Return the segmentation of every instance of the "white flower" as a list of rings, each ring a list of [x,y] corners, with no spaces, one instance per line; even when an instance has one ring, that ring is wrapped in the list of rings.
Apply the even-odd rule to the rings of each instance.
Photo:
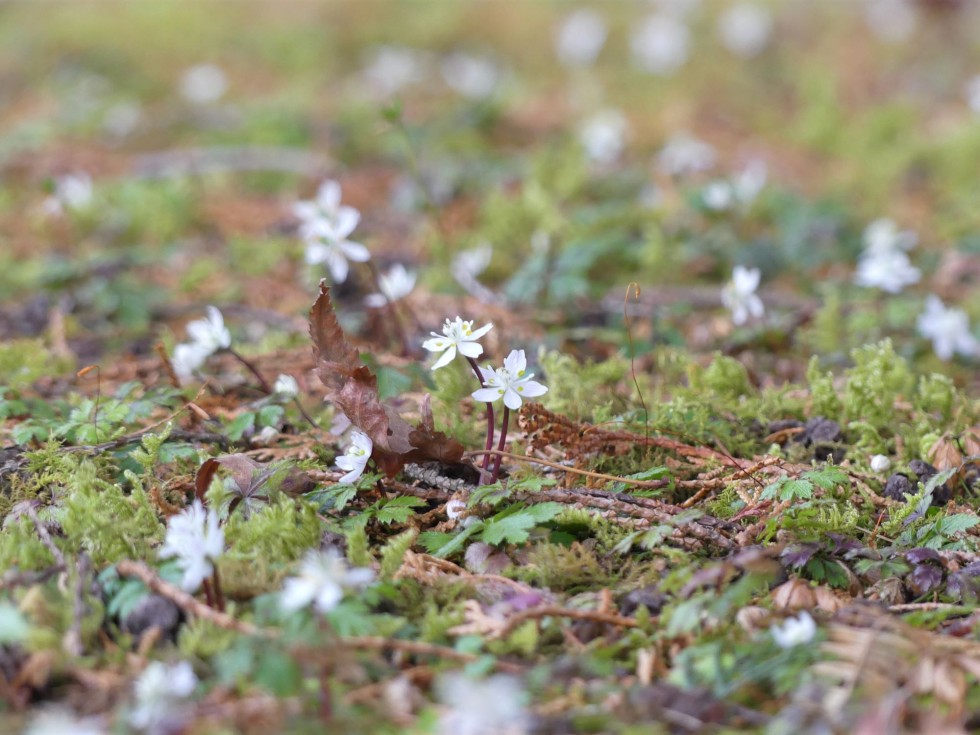
[[[917,244],[918,236],[913,230],[899,230],[897,223],[889,218],[880,218],[871,222],[865,229],[863,234],[864,254],[869,255],[878,255],[910,250]]]
[[[926,299],[925,310],[918,318],[918,330],[921,335],[932,340],[935,353],[942,361],[949,361],[956,352],[965,356],[978,356],[978,341],[970,330],[968,317],[963,310],[955,308],[946,308],[943,303],[937,296],[931,294]]]
[[[415,286],[417,275],[414,271],[409,271],[401,264],[395,264],[388,272],[380,275],[378,279],[378,286],[381,293],[374,293],[365,297],[364,301],[367,306],[374,308],[382,308],[388,303],[392,303],[409,295]]]
[[[760,318],[764,313],[764,306],[760,298],[755,292],[760,282],[762,272],[758,269],[751,269],[740,266],[735,266],[731,280],[722,291],[722,302],[732,313],[732,320],[735,325],[740,325],[746,322],[750,316],[754,318]]]
[[[888,470],[891,466],[891,461],[887,456],[880,454],[876,454],[870,458],[870,467],[873,472],[882,473]]]
[[[213,64],[199,64],[187,69],[182,76],[180,84],[181,95],[189,102],[196,104],[205,104],[217,101],[225,94],[228,85],[226,75],[221,68]]]
[[[224,536],[216,513],[213,509],[205,510],[200,500],[196,499],[192,505],[169,519],[165,542],[159,553],[160,558],[175,558],[184,575],[180,585],[186,592],[195,592],[204,580],[213,574],[214,570],[213,562],[221,556],[224,550]]]
[[[103,116],[102,125],[103,130],[110,136],[114,138],[125,138],[135,131],[143,117],[143,111],[139,104],[131,101],[121,101],[108,108]]]
[[[803,611],[796,617],[787,618],[781,625],[775,624],[770,629],[770,633],[777,644],[783,649],[787,649],[811,642],[816,633],[816,623],[808,612]]]
[[[768,175],[768,170],[765,161],[756,159],[748,163],[732,180],[732,185],[736,198],[744,205],[751,204],[758,196],[765,186]]]
[[[348,472],[338,480],[340,484],[351,484],[362,475],[373,451],[373,442],[370,437],[360,430],[354,429],[351,433],[351,445],[345,454],[337,458],[336,463],[339,468]]]
[[[342,192],[340,184],[334,180],[326,180],[320,184],[315,198],[294,203],[292,209],[295,216],[305,225],[314,223],[319,220],[324,219],[333,223],[338,223],[342,219],[346,221],[353,217],[359,220],[359,213],[355,208],[341,204]]]
[[[432,352],[444,352],[432,367],[432,371],[447,365],[455,358],[457,351],[464,356],[470,358],[476,358],[483,354],[483,347],[476,341],[492,329],[493,324],[489,323],[474,331],[472,326],[474,321],[464,321],[458,316],[451,322],[447,317],[443,330],[443,336],[431,331],[432,338],[423,342],[423,348]]]
[[[717,212],[723,211],[729,209],[735,201],[735,193],[733,187],[729,182],[722,180],[718,180],[708,183],[701,192],[701,198],[705,206],[710,209]]]
[[[716,154],[712,146],[686,133],[679,133],[671,137],[657,155],[657,164],[663,173],[672,176],[681,176],[706,171],[714,166]]]
[[[635,62],[643,71],[662,76],[670,75],[686,63],[689,54],[690,34],[686,25],[675,18],[664,14],[657,14],[647,17],[634,32],[631,38],[631,50]]]
[[[192,321],[187,324],[186,330],[193,343],[204,349],[209,350],[208,355],[222,349],[227,349],[231,344],[231,333],[225,326],[222,313],[216,307],[208,305],[206,318]]]
[[[103,735],[108,731],[97,718],[78,718],[68,710],[52,707],[43,710],[32,719],[21,735]]]
[[[615,161],[620,155],[625,147],[628,125],[625,117],[619,110],[611,109],[605,109],[594,114],[583,124],[579,131],[579,139],[589,159],[595,163],[604,164],[609,164]]]
[[[65,209],[72,211],[82,211],[90,206],[93,199],[94,189],[92,181],[89,175],[83,172],[78,172],[57,177],[54,182],[54,190],[51,196],[44,201],[43,208],[46,213],[53,216],[62,214]]]
[[[182,343],[175,346],[170,362],[175,374],[182,385],[189,381],[197,370],[201,367],[212,352],[207,346],[191,342],[193,343]]]
[[[594,11],[586,8],[580,8],[567,15],[562,21],[556,34],[555,42],[558,59],[564,66],[589,66],[594,63],[605,42],[607,35],[607,27],[601,16]]]
[[[503,675],[496,675],[483,680],[475,679],[459,673],[453,673],[441,677],[437,685],[439,700],[447,708],[440,714],[438,731],[439,735],[526,735],[530,732],[531,718],[524,705],[525,689],[518,679]]]
[[[359,222],[360,214],[351,207],[341,207],[335,220],[319,218],[303,224],[301,234],[306,244],[305,259],[308,264],[326,263],[329,269],[334,282],[339,283],[346,281],[349,271],[348,259],[355,262],[367,262],[370,258],[370,253],[364,245],[347,239]]]
[[[163,735],[176,729],[182,718],[180,711],[180,702],[192,694],[198,681],[189,662],[183,661],[170,665],[154,660],[144,670],[136,681],[134,688],[136,701],[128,719],[132,726],[147,733]]]
[[[522,404],[522,397],[539,397],[548,391],[547,387],[531,379],[535,374],[526,372],[527,362],[524,350],[513,350],[504,361],[504,365],[499,371],[489,366],[481,370],[486,386],[473,392],[472,396],[475,400],[486,403],[491,403],[501,398],[506,406],[511,409],[518,409]]]
[[[441,68],[442,76],[449,87],[462,96],[476,100],[487,98],[493,93],[500,79],[500,71],[494,62],[487,58],[460,52],[449,55],[442,63]]]
[[[336,607],[343,597],[345,588],[362,588],[375,579],[373,571],[366,568],[348,568],[345,560],[334,548],[324,552],[311,551],[306,554],[300,563],[299,576],[286,579],[280,598],[280,607],[289,613],[304,608],[310,604],[320,613],[326,613]]]
[[[423,81],[427,73],[428,60],[425,54],[416,50],[404,47],[385,45],[375,50],[373,57],[364,70],[363,75],[366,86],[378,97],[388,97],[401,91],[405,87]]]
[[[890,43],[900,43],[906,41],[914,33],[918,20],[917,12],[912,2],[908,0],[869,0],[865,7],[865,21],[871,32],[881,40]]]
[[[968,104],[974,113],[980,114],[980,74],[971,78],[964,86],[964,95]]]
[[[909,257],[903,252],[894,251],[877,254],[869,254],[862,256],[855,274],[855,282],[858,286],[879,288],[889,293],[898,293],[906,286],[918,282],[921,276],[921,272],[911,264]]]
[[[728,8],[719,18],[718,33],[722,42],[731,52],[743,57],[752,57],[762,52],[768,44],[773,26],[773,17],[768,9],[752,3],[739,3]]]
[[[299,392],[299,388],[298,383],[293,376],[286,374],[279,374],[273,388],[274,393],[286,397],[291,398],[297,396]]]
[[[467,508],[465,501],[459,498],[451,498],[446,504],[445,509],[447,516],[450,520],[459,520],[465,516]]]

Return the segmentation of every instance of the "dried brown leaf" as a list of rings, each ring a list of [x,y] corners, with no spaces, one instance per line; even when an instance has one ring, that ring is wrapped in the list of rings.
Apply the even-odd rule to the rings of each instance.
[[[929,451],[928,456],[930,463],[934,465],[939,471],[943,471],[956,468],[962,466],[963,458],[956,444],[948,434],[944,434],[932,447]]]

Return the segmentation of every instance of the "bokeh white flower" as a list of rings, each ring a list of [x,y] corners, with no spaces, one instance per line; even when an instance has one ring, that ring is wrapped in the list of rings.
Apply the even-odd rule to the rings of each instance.
[[[491,403],[502,398],[505,406],[513,410],[520,408],[524,398],[538,397],[549,391],[545,385],[533,380],[534,373],[528,373],[525,350],[514,350],[505,358],[503,367],[498,369],[489,366],[480,369],[486,386],[473,392],[472,396],[475,400],[486,403]]]
[[[299,384],[293,376],[286,374],[279,374],[273,388],[274,394],[284,397],[291,398],[296,397],[299,393]]]
[[[441,73],[447,85],[454,91],[464,97],[474,100],[480,100],[488,97],[496,90],[501,78],[501,71],[494,61],[486,57],[463,52],[458,52],[450,55],[444,59],[441,65]]]
[[[460,673],[451,673],[441,677],[437,684],[438,699],[445,708],[440,714],[437,732],[441,735],[529,735],[532,723],[531,717],[525,705],[526,690],[518,679],[504,675],[497,675],[484,679],[475,679]]]
[[[45,213],[54,216],[60,215],[67,211],[80,212],[85,210],[91,206],[94,196],[94,187],[91,177],[85,172],[75,172],[56,177],[53,183],[53,193],[45,201],[42,206]]]
[[[713,211],[718,212],[728,210],[735,202],[735,192],[732,186],[728,181],[722,180],[715,180],[707,184],[701,191],[701,199],[705,207]]]
[[[150,735],[165,735],[179,730],[184,719],[182,704],[193,692],[198,682],[197,678],[189,662],[183,660],[173,664],[152,661],[144,670],[134,684],[135,703],[128,717],[129,724],[141,731]]]
[[[883,42],[897,44],[909,40],[915,31],[918,23],[918,13],[912,0],[865,0],[865,21],[870,31]]]
[[[733,270],[732,278],[722,291],[722,303],[732,312],[732,320],[735,325],[745,324],[750,318],[761,318],[764,314],[764,306],[760,297],[756,294],[761,278],[761,270],[736,265]]]
[[[349,261],[358,262],[367,262],[370,258],[370,253],[366,247],[360,243],[350,240],[349,237],[359,223],[360,215],[355,209],[349,207],[340,209],[335,219],[319,218],[304,224],[300,230],[305,243],[305,262],[310,265],[326,263],[334,283],[345,283],[349,273]]]
[[[865,287],[879,288],[889,293],[898,293],[907,286],[918,282],[921,277],[921,272],[913,266],[906,252],[915,246],[918,238],[915,232],[908,230],[901,230],[893,220],[886,218],[880,218],[870,223],[865,230],[863,238],[865,247],[860,258],[855,275],[855,284]]]
[[[623,113],[615,109],[603,109],[590,116],[580,128],[578,137],[587,156],[592,162],[600,164],[610,164],[617,160],[625,148],[628,129],[628,123]]]
[[[681,132],[671,136],[659,152],[656,159],[657,165],[661,172],[670,176],[685,176],[710,170],[714,166],[716,158],[715,149],[709,144],[696,138],[689,134]]]
[[[416,272],[407,270],[403,264],[395,264],[385,273],[379,275],[378,280],[379,293],[370,294],[364,298],[365,304],[372,308],[381,308],[389,303],[393,303],[404,298],[410,294],[415,286],[417,278]]]
[[[20,735],[106,735],[109,731],[100,718],[90,717],[78,717],[68,710],[54,707],[47,707],[36,714]]]
[[[346,589],[361,589],[373,581],[374,575],[372,570],[365,568],[349,568],[345,560],[335,548],[324,551],[311,550],[304,556],[299,565],[298,576],[286,578],[279,600],[280,605],[286,612],[293,612],[304,608],[312,604],[315,610],[321,613],[326,613],[335,608],[343,598]]]
[[[493,324],[489,323],[475,330],[473,328],[473,320],[465,321],[458,316],[453,320],[446,319],[441,335],[431,331],[432,338],[423,342],[423,348],[431,352],[439,352],[443,353],[430,369],[435,370],[449,364],[456,356],[457,352],[467,358],[477,358],[483,354],[483,347],[477,341],[493,328]]]
[[[205,510],[200,500],[195,499],[194,503],[169,519],[164,543],[159,552],[160,558],[175,558],[179,569],[183,572],[181,587],[188,592],[195,592],[204,580],[214,574],[214,562],[224,553],[224,535],[216,512],[212,509]]]
[[[315,197],[311,200],[305,200],[294,203],[292,209],[293,213],[301,222],[301,228],[322,219],[335,223],[342,219],[359,218],[359,213],[355,208],[341,204],[342,190],[340,183],[334,180],[325,180],[319,186]]]
[[[630,45],[634,63],[642,70],[655,75],[669,76],[683,66],[688,60],[690,44],[690,32],[686,25],[675,17],[662,13],[649,16],[641,22],[631,36]]]
[[[916,244],[918,240],[917,234],[911,230],[900,230],[898,224],[890,218],[880,218],[871,222],[864,230],[863,239],[866,254],[875,255],[886,253],[911,250]]]
[[[224,71],[215,64],[206,63],[193,66],[184,71],[180,81],[180,92],[184,99],[194,104],[206,104],[215,102],[224,96],[228,87],[228,82]]]
[[[231,344],[231,334],[225,325],[222,313],[214,305],[210,305],[206,307],[207,316],[203,319],[193,320],[187,324],[186,330],[193,343],[205,349],[209,349],[211,353],[216,352],[221,349],[228,349]]]
[[[951,307],[947,308],[938,296],[931,294],[926,298],[925,309],[918,317],[917,326],[919,333],[932,341],[935,354],[943,361],[949,361],[956,353],[969,358],[980,356],[980,346],[977,339],[971,331],[967,314],[961,309]]]
[[[726,8],[721,14],[718,20],[718,34],[723,45],[734,54],[747,58],[756,56],[762,52],[769,43],[774,24],[771,10],[755,3],[740,2]]]
[[[352,484],[362,475],[371,456],[373,449],[373,441],[368,435],[357,429],[351,431],[351,444],[346,453],[336,459],[336,465],[347,473],[337,481],[342,484]]]
[[[964,95],[968,105],[974,113],[980,115],[980,75],[976,75],[969,80],[964,86]]]
[[[563,18],[555,36],[556,52],[559,62],[568,67],[586,67],[594,64],[606,40],[608,29],[601,15],[590,8],[580,8],[573,11]]]
[[[781,624],[774,624],[769,631],[776,643],[783,649],[787,649],[812,642],[817,630],[815,621],[808,612],[804,611],[797,616],[788,618]]]
[[[377,97],[386,98],[404,91],[407,87],[425,80],[429,72],[429,58],[423,51],[400,46],[384,45],[375,49],[362,73],[363,87]]]

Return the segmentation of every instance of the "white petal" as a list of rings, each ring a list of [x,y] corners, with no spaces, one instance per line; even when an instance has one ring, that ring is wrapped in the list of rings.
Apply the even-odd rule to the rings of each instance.
[[[470,336],[470,340],[475,340],[480,338],[488,332],[493,328],[493,323],[489,323],[478,329],[473,331]]]
[[[322,587],[317,595],[314,606],[316,610],[322,613],[328,612],[334,608],[339,603],[343,596],[343,591],[339,584],[326,584]]]
[[[473,342],[465,341],[458,344],[458,350],[463,355],[470,358],[479,358],[483,353],[484,349],[479,343]]]
[[[503,396],[504,405],[513,410],[519,409],[522,404],[521,396],[512,388],[508,386]]]
[[[449,364],[455,358],[457,350],[455,346],[450,346],[431,368],[433,370],[441,368]]]
[[[473,392],[471,395],[474,400],[485,403],[491,403],[497,400],[501,397],[501,390],[498,388],[488,387],[486,388],[481,388]]]
[[[334,251],[331,251],[328,256],[327,263],[329,269],[332,277],[335,283],[342,283],[346,281],[349,271],[349,266],[345,258]]]
[[[286,578],[283,589],[280,595],[280,606],[285,610],[289,612],[301,609],[309,604],[314,598],[316,594],[316,590],[313,584],[305,578],[300,577],[296,578]]]
[[[337,213],[337,217],[334,223],[335,231],[337,237],[343,239],[353,232],[360,220],[360,214],[357,210],[350,207],[344,207]]]
[[[326,213],[332,214],[338,211],[341,200],[342,192],[339,183],[333,180],[326,180],[319,187],[316,198],[316,204]]]
[[[442,352],[452,345],[452,342],[444,337],[438,336],[433,333],[434,337],[423,342],[423,348],[429,351],[438,352]]]
[[[548,388],[537,381],[529,380],[522,383],[517,387],[523,389],[519,392],[525,397],[537,397],[543,395],[548,392]]]
[[[383,308],[388,304],[388,300],[382,293],[373,293],[365,297],[364,300],[365,305],[371,308]]]
[[[339,247],[346,257],[351,260],[357,262],[366,262],[370,260],[370,252],[363,244],[347,240],[339,242]]]

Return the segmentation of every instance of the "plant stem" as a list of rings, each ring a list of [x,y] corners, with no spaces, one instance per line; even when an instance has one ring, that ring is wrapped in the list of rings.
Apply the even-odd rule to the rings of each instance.
[[[510,409],[504,404],[501,432],[497,448],[497,452],[503,452],[507,437]],[[491,484],[497,480],[499,473],[502,459],[502,455],[497,454],[491,478]]]
[[[221,588],[219,572],[217,567],[215,565],[212,578],[216,607],[219,612],[225,612],[225,599]]]
[[[314,428],[318,428],[317,424],[304,408],[298,397],[299,396],[293,396],[293,401],[299,410],[304,419]]]
[[[259,383],[260,389],[265,393],[270,395],[274,392],[272,388],[253,363],[252,363],[231,347],[225,349],[230,354],[244,366],[249,370]]]
[[[492,403],[486,403],[487,411],[487,434],[485,446],[485,451],[489,451],[492,449],[494,440],[494,413]],[[482,388],[487,387],[475,358],[466,357]],[[481,466],[481,481],[485,479],[491,457],[489,454],[484,454],[483,460]]]

